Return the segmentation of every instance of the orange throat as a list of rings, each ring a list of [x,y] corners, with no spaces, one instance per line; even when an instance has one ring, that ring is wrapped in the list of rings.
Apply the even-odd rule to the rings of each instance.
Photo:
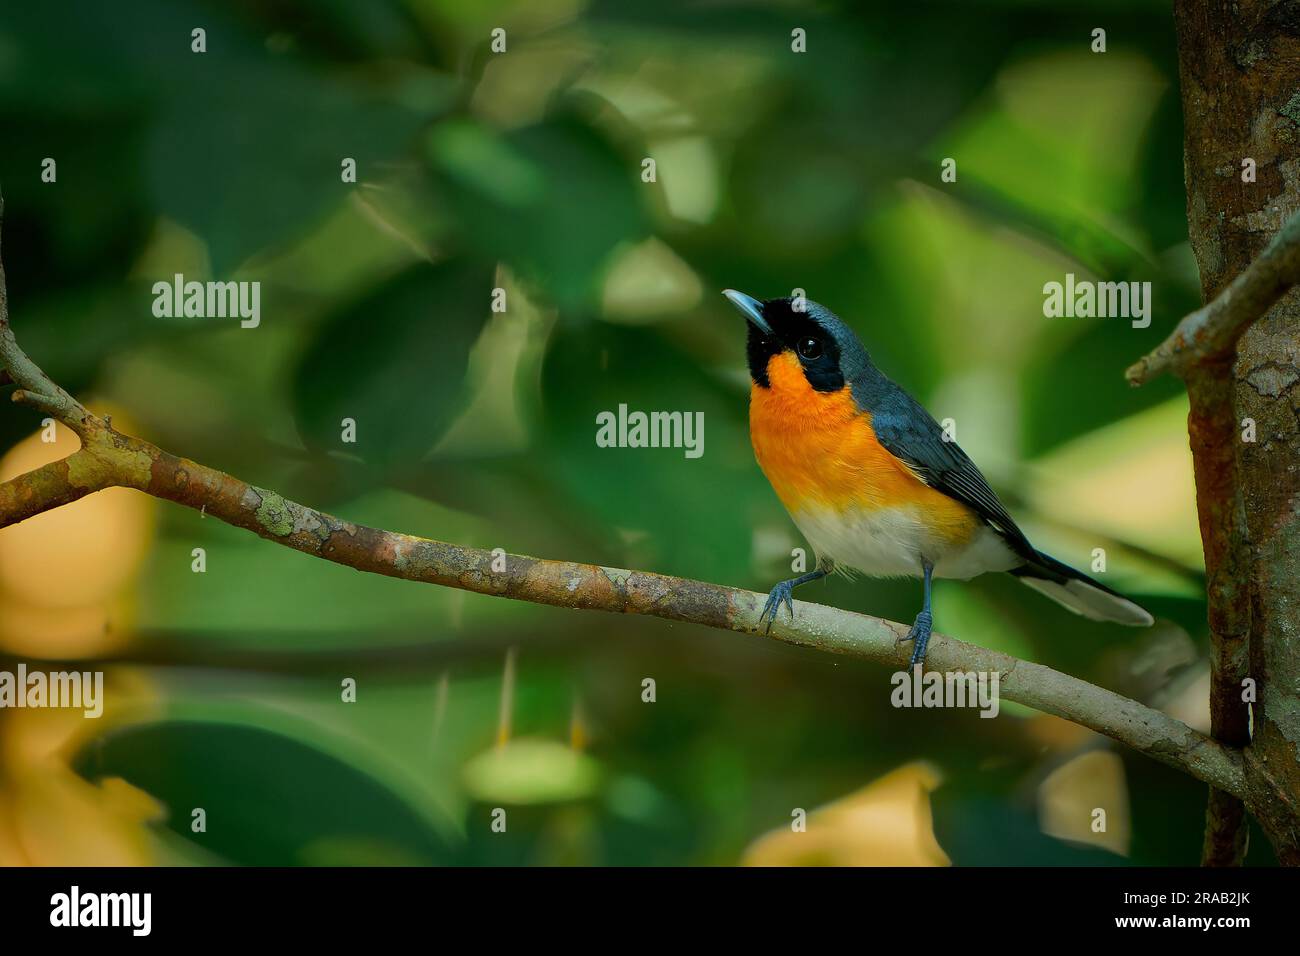
[[[767,368],[770,387],[751,386],[750,419],[751,440],[758,463],[787,510],[796,515],[809,511],[867,511],[915,506],[944,537],[966,538],[974,531],[979,519],[964,505],[929,487],[876,439],[870,412],[858,408],[848,385],[833,393],[819,392],[810,386],[796,357],[790,351],[771,357]]]

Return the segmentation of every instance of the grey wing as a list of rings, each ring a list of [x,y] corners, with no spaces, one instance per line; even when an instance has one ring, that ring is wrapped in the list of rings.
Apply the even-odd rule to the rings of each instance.
[[[1037,559],[1037,553],[1009,514],[974,463],[954,441],[945,440],[943,429],[925,409],[900,390],[888,400],[877,406],[872,422],[878,440],[885,449],[908,465],[927,485],[971,507],[1002,536],[1016,552],[1029,559]]]

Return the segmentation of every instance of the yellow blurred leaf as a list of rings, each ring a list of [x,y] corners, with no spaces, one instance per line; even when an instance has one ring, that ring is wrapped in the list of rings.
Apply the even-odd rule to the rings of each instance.
[[[16,834],[18,849],[33,866],[143,866],[152,863],[151,838],[143,823],[162,817],[162,807],[145,793],[121,780],[105,780],[98,786],[87,782],[64,766],[44,766],[37,772],[8,777],[6,790],[13,823],[11,833]],[[0,816],[4,816],[5,805],[0,804]]]
[[[120,666],[105,673],[99,694],[103,712],[99,718],[85,718],[83,709],[67,708],[6,708],[0,721],[0,773],[25,771],[52,762],[65,762],[89,742],[110,729],[157,716],[157,689],[143,671]]]
[[[1123,855],[1128,855],[1131,833],[1131,817],[1126,780],[1121,759],[1112,751],[1097,749],[1080,755],[1054,771],[1039,785],[1038,796],[1040,824],[1044,833],[1063,839],[1093,845]]]
[[[105,653],[120,646],[128,629],[124,618],[133,604],[126,598],[152,541],[155,502],[134,490],[113,488],[104,490],[6,529],[0,536],[0,647],[20,655],[66,658]],[[75,435],[63,425],[55,426],[55,442],[42,442],[40,431],[15,445],[0,461],[0,480],[6,480],[72,454],[80,445]],[[95,408],[99,414],[113,414],[123,428],[130,428],[113,409]]]
[[[759,838],[743,853],[742,864],[753,866],[947,866],[951,862],[934,837],[929,794],[941,783],[937,769],[924,762],[913,762],[893,771],[853,793],[808,815],[806,832],[795,832],[791,826],[782,827]]]

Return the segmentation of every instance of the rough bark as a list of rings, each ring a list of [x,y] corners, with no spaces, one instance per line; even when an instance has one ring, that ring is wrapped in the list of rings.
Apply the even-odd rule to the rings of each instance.
[[[1237,355],[1209,348],[1210,357],[1183,370],[1192,404],[1189,425],[1208,578],[1209,620],[1213,649],[1211,709],[1213,737],[1231,746],[1246,746],[1249,804],[1284,863],[1300,864],[1300,836],[1296,827],[1300,788],[1300,638],[1297,632],[1297,592],[1300,584],[1300,359],[1297,347],[1300,301],[1294,289],[1279,298],[1259,321],[1231,330]],[[1185,129],[1185,168],[1190,238],[1200,270],[1204,300],[1213,301],[1261,253],[1300,205],[1300,1],[1181,0],[1175,6]],[[1220,793],[1210,794],[1203,859],[1206,864],[1239,864],[1246,853],[1246,821],[1241,802]],[[1249,676],[1258,684],[1253,740],[1241,682]],[[1243,182],[1244,159],[1256,162],[1256,182]],[[1244,440],[1246,418],[1254,422],[1255,442]]]

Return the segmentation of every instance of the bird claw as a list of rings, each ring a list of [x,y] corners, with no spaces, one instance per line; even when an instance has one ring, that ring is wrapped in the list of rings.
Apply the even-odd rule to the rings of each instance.
[[[923,663],[932,630],[932,613],[924,610],[918,614],[912,627],[903,641],[916,641],[909,663],[909,669],[917,665]]]
[[[784,603],[793,622],[794,616],[792,595],[794,582],[786,580],[779,583],[771,589],[758,623],[761,628],[765,619],[767,624],[765,633],[770,633],[773,624],[783,602]]]

